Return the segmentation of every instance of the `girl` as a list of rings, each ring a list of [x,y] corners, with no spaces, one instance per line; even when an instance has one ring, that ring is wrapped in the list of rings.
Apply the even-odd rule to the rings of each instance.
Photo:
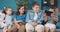
[[[12,19],[12,9],[10,7],[6,7],[3,12],[5,15],[5,22],[6,26],[3,28],[3,32],[11,32],[11,28],[13,24]]]
[[[50,32],[55,32],[56,28],[55,22],[57,22],[58,21],[58,18],[53,8],[49,9],[49,11],[54,13],[51,13],[51,16],[48,16],[46,15],[46,12],[44,16],[44,20],[45,20],[46,24],[45,24],[45,32],[49,32],[50,29]],[[46,21],[47,21],[47,22]]]
[[[4,20],[5,16],[5,14],[1,12],[0,13],[0,28],[2,28],[6,25]]]
[[[24,32],[25,28],[24,24],[26,23],[24,22],[26,17],[26,15],[24,10],[24,6],[23,5],[19,5],[18,9],[17,10],[16,14],[13,15],[14,21],[14,25],[15,23],[17,30],[18,28],[18,32]]]

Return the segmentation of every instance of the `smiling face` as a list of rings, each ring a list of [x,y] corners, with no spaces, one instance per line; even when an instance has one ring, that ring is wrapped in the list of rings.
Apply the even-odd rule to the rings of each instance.
[[[24,12],[24,6],[22,6],[19,10],[20,14],[23,14]]]
[[[34,12],[38,12],[39,10],[39,4],[37,2],[33,2],[32,4],[32,8]]]
[[[6,13],[6,14],[11,15],[12,13],[12,9],[11,8],[7,8]]]
[[[38,12],[39,10],[39,5],[34,5],[36,6],[32,7],[34,12]]]

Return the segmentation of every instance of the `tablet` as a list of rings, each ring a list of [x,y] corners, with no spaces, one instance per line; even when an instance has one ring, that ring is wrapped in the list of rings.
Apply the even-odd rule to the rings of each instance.
[[[50,14],[54,12],[48,11],[46,10],[45,12],[47,16],[51,16],[52,15]]]

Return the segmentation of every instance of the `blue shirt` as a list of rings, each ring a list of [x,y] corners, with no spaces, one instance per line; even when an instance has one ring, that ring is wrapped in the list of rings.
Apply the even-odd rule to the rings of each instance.
[[[13,16],[13,20],[15,17],[16,20],[20,20],[25,21],[26,17],[26,14],[20,15],[14,14]]]
[[[27,14],[26,18],[26,22],[33,22],[42,23],[43,19],[43,11],[41,11],[37,12],[37,16],[39,17],[35,20],[34,19],[35,13],[32,9],[31,11],[28,11]]]

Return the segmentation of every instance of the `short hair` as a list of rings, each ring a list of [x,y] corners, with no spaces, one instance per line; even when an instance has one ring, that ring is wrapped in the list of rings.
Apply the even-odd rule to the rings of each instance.
[[[32,4],[33,8],[35,5],[39,5],[38,6],[40,5],[36,2],[33,2]]]

